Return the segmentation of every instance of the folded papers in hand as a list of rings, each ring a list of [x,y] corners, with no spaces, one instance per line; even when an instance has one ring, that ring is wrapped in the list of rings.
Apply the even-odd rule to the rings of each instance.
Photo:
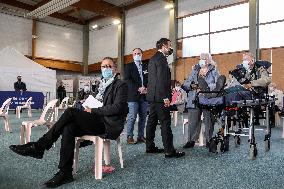
[[[99,101],[91,95],[89,95],[89,96],[82,105],[84,108],[91,108],[89,109],[101,107],[103,106],[103,103]]]

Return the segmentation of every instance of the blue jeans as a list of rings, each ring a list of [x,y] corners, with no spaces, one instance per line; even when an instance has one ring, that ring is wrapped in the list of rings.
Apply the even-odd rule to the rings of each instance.
[[[137,102],[128,102],[129,114],[128,112],[127,123],[127,136],[133,137],[133,133],[135,122],[136,122],[137,114],[139,115],[138,128],[138,138],[143,137],[144,137],[144,132],[146,121],[148,106],[148,102],[143,99],[141,99]]]

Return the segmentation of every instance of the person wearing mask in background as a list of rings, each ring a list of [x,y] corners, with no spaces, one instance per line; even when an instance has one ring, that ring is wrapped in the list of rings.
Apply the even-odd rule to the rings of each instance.
[[[187,106],[188,112],[188,121],[189,119],[188,128],[188,136],[186,144],[182,147],[187,148],[193,148],[195,144],[199,137],[199,134],[201,130],[201,114],[203,113],[205,129],[206,147],[209,147],[209,142],[212,137],[214,129],[214,120],[213,116],[209,110],[205,109],[201,109],[197,107],[195,101],[198,90],[205,91],[220,91],[225,84],[226,80],[225,76],[220,76],[218,71],[214,65],[216,65],[213,60],[211,55],[208,53],[201,53],[199,59],[199,63],[193,66],[192,71],[182,86],[183,89],[188,92]]]
[[[66,96],[66,91],[62,81],[61,80],[59,87],[58,85],[57,92],[58,98],[60,102],[61,104],[61,102]]]
[[[278,113],[282,112],[283,106],[283,93],[282,91],[277,89],[277,85],[275,83],[271,83],[269,86],[269,88],[268,92],[269,96],[274,96],[276,99],[274,106],[272,106],[269,110],[269,125],[275,126],[276,125],[275,118],[276,118],[275,114],[280,114]]]
[[[118,138],[123,130],[127,109],[127,84],[117,78],[116,69],[117,71],[117,65],[112,58],[107,57],[102,60],[101,66],[101,70],[103,78],[102,80],[95,98],[103,103],[103,106],[98,108],[88,109],[88,108],[83,111],[73,108],[66,109],[59,119],[48,132],[41,137],[38,141],[29,143],[22,145],[11,145],[9,148],[16,153],[23,156],[28,156],[39,159],[42,159],[45,151],[50,149],[60,136],[62,136],[61,143],[59,166],[58,165],[59,171],[52,179],[43,184],[49,188],[54,188],[66,183],[72,182],[73,180],[72,170],[74,155],[75,141],[75,137],[86,135],[92,135],[104,137],[104,138],[114,140]]]
[[[171,119],[169,106],[171,101],[171,75],[170,70],[168,64],[167,57],[173,53],[173,49],[171,47],[171,41],[166,38],[162,38],[156,43],[156,47],[158,50],[155,54],[150,60],[148,66],[148,81],[147,94],[146,96],[147,100],[150,104],[150,111],[147,123],[146,130],[146,153],[165,153],[165,158],[177,158],[181,157],[185,155],[185,153],[176,151],[173,145],[173,136],[171,128]],[[156,128],[159,119],[161,126],[161,132],[164,149],[160,149],[156,147],[154,141]]]
[[[20,75],[18,76],[17,77],[17,82],[14,83],[14,87],[15,91],[22,91],[20,92],[25,91],[28,90],[26,88],[26,84],[25,83],[20,80],[22,80],[22,76]]]
[[[147,142],[144,136],[144,132],[148,108],[148,104],[146,100],[147,86],[148,74],[147,69],[147,65],[142,63],[142,57],[143,51],[139,48],[135,48],[132,52],[133,62],[126,65],[125,66],[124,78],[127,83],[128,87],[128,105],[129,111],[127,121],[127,143],[129,144],[142,143]],[[138,128],[138,132],[137,141],[135,142],[133,137],[133,133],[135,122],[136,122],[137,114],[139,115]]]
[[[179,113],[183,113],[185,109],[185,103],[187,98],[187,94],[186,93],[181,87],[181,84],[178,80],[175,85],[175,88],[173,88],[172,93],[172,98],[171,105],[175,106],[177,110]]]

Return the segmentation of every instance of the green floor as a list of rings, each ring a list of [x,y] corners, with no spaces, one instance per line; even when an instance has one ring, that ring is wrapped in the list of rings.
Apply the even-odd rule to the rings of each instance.
[[[271,150],[264,153],[263,132],[257,132],[257,143],[259,154],[256,160],[248,160],[248,146],[247,138],[242,138],[242,143],[240,147],[234,148],[232,139],[229,152],[219,155],[209,153],[205,147],[197,147],[185,150],[186,154],[185,158],[175,159],[165,159],[162,154],[156,155],[145,154],[145,145],[141,144],[133,145],[126,145],[126,135],[122,136],[123,154],[125,168],[121,170],[117,153],[113,142],[112,147],[112,165],[116,167],[115,173],[104,175],[102,181],[96,181],[92,171],[93,161],[93,149],[91,145],[80,150],[79,163],[79,169],[74,182],[58,187],[71,189],[104,188],[122,189],[129,188],[174,188],[205,189],[209,188],[216,189],[222,188],[227,189],[231,188],[236,189],[280,189],[284,188],[284,145],[284,139],[281,139],[282,129],[278,127],[272,129]],[[43,182],[51,178],[57,171],[57,166],[59,157],[60,139],[56,144],[56,146],[47,152],[42,160],[37,160],[32,158],[20,156],[9,150],[8,146],[12,144],[19,144],[20,121],[29,120],[24,112],[23,118],[17,119],[11,111],[10,117],[13,133],[5,133],[2,119],[0,122],[0,189],[12,189],[16,188],[23,189],[43,188]],[[177,149],[181,149],[184,141],[182,134],[182,126],[180,121],[177,127],[173,127],[174,143]],[[46,132],[46,128],[42,127],[32,128],[32,141],[38,139],[42,134]],[[160,130],[157,128],[157,145],[162,147],[160,134]],[[39,113],[35,112],[34,117],[39,116]]]

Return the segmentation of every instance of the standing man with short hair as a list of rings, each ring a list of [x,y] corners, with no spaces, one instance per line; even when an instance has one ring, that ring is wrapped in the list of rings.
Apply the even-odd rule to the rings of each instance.
[[[173,136],[171,128],[171,120],[170,111],[169,107],[171,102],[171,76],[170,71],[167,60],[167,57],[173,53],[173,49],[171,47],[171,41],[166,38],[161,38],[156,44],[158,51],[150,60],[148,67],[149,74],[148,75],[147,101],[150,103],[150,111],[146,128],[146,153],[160,153],[164,152],[166,158],[178,158],[183,156],[186,154],[183,152],[177,152],[173,145]],[[161,132],[164,149],[160,149],[156,147],[154,141],[156,128],[159,119],[161,126]]]
[[[26,91],[27,89],[26,88],[26,84],[25,83],[21,81],[22,77],[20,74],[18,77],[17,75],[17,82],[14,83],[14,87],[15,91]]]
[[[128,87],[128,106],[129,110],[127,122],[127,144],[135,144],[133,132],[135,123],[136,122],[137,114],[139,115],[138,130],[137,143],[145,143],[146,141],[144,134],[145,125],[146,121],[148,104],[146,100],[147,86],[147,78],[148,74],[147,69],[147,65],[142,63],[142,50],[139,48],[135,48],[132,52],[133,62],[126,65],[124,74]]]

